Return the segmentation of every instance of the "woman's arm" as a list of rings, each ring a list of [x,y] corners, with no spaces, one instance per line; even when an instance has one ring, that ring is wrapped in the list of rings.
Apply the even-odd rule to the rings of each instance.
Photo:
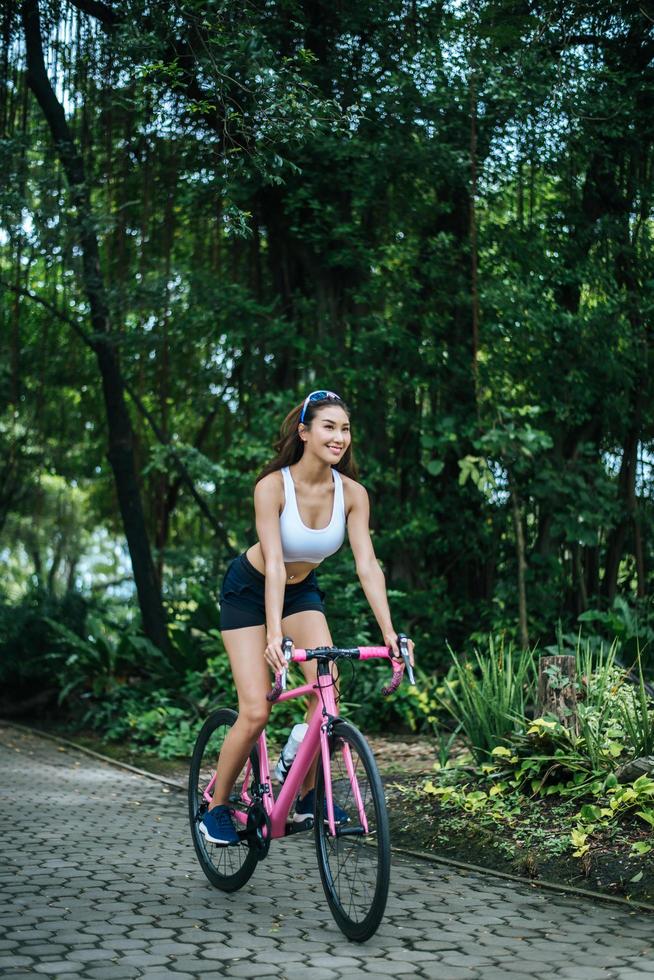
[[[369,503],[367,491],[359,484],[352,482],[348,487],[352,502],[347,518],[348,534],[355,561],[357,573],[368,602],[380,628],[386,645],[391,647],[395,656],[400,655],[397,639],[397,634],[393,627],[386,591],[385,577],[376,557],[369,530]],[[409,640],[411,662],[413,663],[413,641]]]
[[[266,641],[265,658],[274,671],[279,672],[287,665],[282,650],[282,633],[281,620],[286,580],[286,569],[284,564],[280,530],[279,515],[281,503],[281,488],[275,474],[270,474],[255,485],[254,499],[257,533],[264,560],[265,576]]]

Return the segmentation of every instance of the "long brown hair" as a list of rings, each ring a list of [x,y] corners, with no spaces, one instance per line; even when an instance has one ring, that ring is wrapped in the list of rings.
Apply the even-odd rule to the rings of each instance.
[[[279,440],[273,445],[276,455],[261,471],[257,477],[255,485],[262,479],[269,474],[291,465],[300,460],[304,451],[304,444],[299,435],[298,428],[304,402],[301,402],[288,413],[281,426]],[[343,409],[350,418],[350,412],[347,406],[340,397],[331,397],[325,399],[307,402],[303,423],[309,430],[313,420],[319,410],[325,406],[334,405]],[[350,443],[342,458],[335,464],[333,468],[357,481],[358,472]]]

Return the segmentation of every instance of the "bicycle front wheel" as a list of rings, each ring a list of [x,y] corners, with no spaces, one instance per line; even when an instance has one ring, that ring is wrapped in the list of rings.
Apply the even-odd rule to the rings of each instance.
[[[319,761],[316,785],[314,823],[318,862],[323,886],[330,909],[338,926],[349,939],[362,942],[371,937],[379,926],[386,906],[390,877],[390,835],[383,786],[371,749],[359,730],[347,722],[336,720],[330,741],[332,794],[334,805],[344,811],[334,837],[330,833],[327,821],[325,784],[323,768]]]
[[[200,865],[206,876],[215,887],[227,892],[232,892],[242,887],[252,876],[258,861],[258,852],[251,835],[246,835],[244,823],[234,819],[235,826],[239,834],[240,843],[226,846],[213,844],[207,841],[199,828],[199,824],[208,807],[209,800],[212,795],[217,762],[226,736],[238,717],[237,712],[231,709],[219,709],[208,718],[198,736],[193,752],[190,766],[188,792],[189,814],[193,842]],[[259,782],[259,756],[255,745],[243,771],[239,774],[230,798],[230,805],[234,812],[245,813],[253,789]]]

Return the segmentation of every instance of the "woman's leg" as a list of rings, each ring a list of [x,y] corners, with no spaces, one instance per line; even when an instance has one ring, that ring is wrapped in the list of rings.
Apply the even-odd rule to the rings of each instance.
[[[271,674],[264,658],[266,639],[266,628],[262,625],[222,631],[222,635],[238,694],[238,719],[225,738],[219,757],[213,798],[210,809],[217,805],[227,803],[235,781],[241,771],[254,744],[267,723],[271,707],[265,696],[271,688]]]
[[[283,635],[291,637],[295,647],[302,649],[333,645],[332,639],[326,619],[323,613],[317,610],[305,610],[288,616],[282,620],[282,629]],[[315,784],[316,771],[319,757],[317,755],[301,787],[301,795],[304,796]],[[317,675],[317,663],[313,661],[300,665],[307,683],[315,683]],[[318,707],[319,702],[317,697],[310,697],[305,721],[310,720],[314,712]]]

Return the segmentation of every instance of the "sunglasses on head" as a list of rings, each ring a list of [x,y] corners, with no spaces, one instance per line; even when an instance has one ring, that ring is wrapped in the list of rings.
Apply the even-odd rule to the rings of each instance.
[[[307,407],[310,401],[311,402],[335,399],[341,401],[340,396],[331,391],[323,390],[311,392],[305,399],[299,421],[299,423],[303,423]]]

